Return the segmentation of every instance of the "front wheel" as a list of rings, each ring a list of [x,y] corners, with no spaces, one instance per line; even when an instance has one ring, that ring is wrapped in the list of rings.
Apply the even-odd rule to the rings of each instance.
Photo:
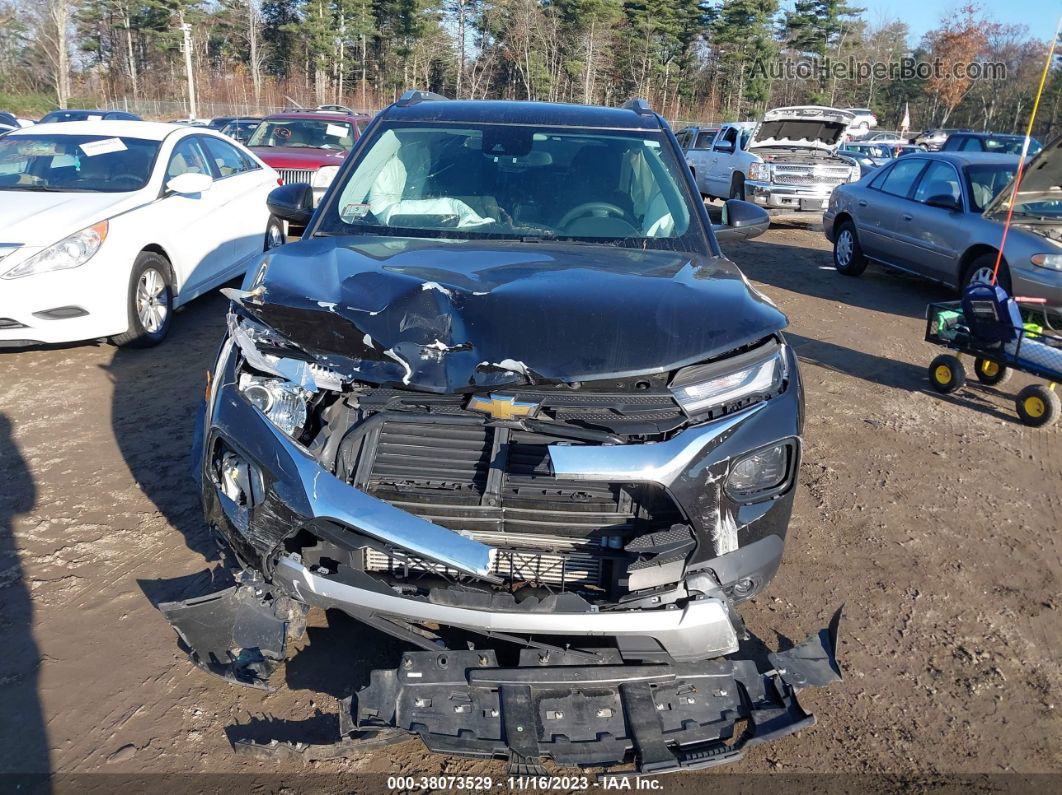
[[[157,253],[144,251],[137,256],[130,277],[128,292],[129,327],[127,331],[113,338],[113,343],[119,346],[140,347],[151,347],[160,343],[167,335],[172,321],[173,297],[168,277],[169,265],[166,259]]]
[[[974,284],[991,284],[995,267],[996,253],[984,253],[973,259],[967,266],[964,272],[962,282],[964,289]],[[1011,294],[1011,281],[1006,262],[1002,261],[999,267],[997,283],[1006,293]]]
[[[1034,384],[1021,389],[1016,398],[1016,409],[1020,419],[1024,424],[1034,427],[1041,427],[1055,423],[1062,412],[1062,402],[1057,394],[1042,384]]]
[[[267,251],[285,244],[286,240],[283,223],[274,216],[270,216],[266,230],[263,251]]]
[[[854,224],[846,220],[841,225],[837,232],[834,243],[833,257],[835,268],[841,274],[851,276],[859,276],[864,272],[867,266],[867,261],[861,249]]]
[[[964,385],[966,380],[965,370],[960,360],[955,356],[948,354],[943,354],[936,357],[929,366],[928,370],[931,383],[935,390],[941,393],[946,394],[956,391]]]

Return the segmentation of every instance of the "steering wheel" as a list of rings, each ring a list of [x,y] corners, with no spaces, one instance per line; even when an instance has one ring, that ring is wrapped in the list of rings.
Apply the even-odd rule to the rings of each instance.
[[[581,204],[568,211],[557,223],[557,227],[563,228],[578,218],[587,215],[602,217],[614,216],[622,220],[627,220],[627,213],[615,204],[601,201],[590,201]]]

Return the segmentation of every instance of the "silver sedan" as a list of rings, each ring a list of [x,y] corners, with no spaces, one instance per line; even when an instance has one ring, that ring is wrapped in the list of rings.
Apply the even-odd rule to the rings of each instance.
[[[967,152],[913,154],[899,158],[857,181],[835,189],[823,217],[824,234],[834,245],[834,265],[841,274],[859,276],[871,261],[907,271],[959,288],[973,282],[990,280],[1001,242],[1011,182],[1019,160],[1017,156]],[[1017,199],[1000,269],[999,283],[1013,295],[1044,298],[1055,313],[1062,314],[1062,192],[1062,151],[1057,140],[1028,164]]]

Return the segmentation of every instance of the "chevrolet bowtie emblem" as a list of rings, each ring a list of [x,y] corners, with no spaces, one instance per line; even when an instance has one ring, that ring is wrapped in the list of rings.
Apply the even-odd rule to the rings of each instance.
[[[518,401],[514,396],[496,395],[492,393],[489,397],[473,396],[466,407],[471,410],[483,412],[498,420],[510,420],[522,417],[534,417],[540,405],[539,403]]]

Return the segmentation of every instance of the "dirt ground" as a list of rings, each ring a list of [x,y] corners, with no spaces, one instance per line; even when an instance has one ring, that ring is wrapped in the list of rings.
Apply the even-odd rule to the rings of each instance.
[[[974,384],[950,398],[929,391],[925,367],[937,351],[923,341],[925,303],[948,295],[942,288],[873,267],[859,280],[834,272],[818,225],[781,223],[757,240],[725,246],[752,281],[788,314],[807,389],[806,449],[784,566],[768,591],[742,610],[751,631],[771,647],[782,637],[799,641],[845,605],[838,651],[846,679],[828,689],[804,691],[800,699],[820,720],[813,730],[754,750],[731,772],[893,774],[928,780],[969,773],[1062,772],[1062,725],[1058,709],[1062,671],[1062,427],[1029,430],[1016,420],[1012,396],[1028,380],[1020,375],[999,390]],[[222,332],[224,301],[214,294],[178,314],[171,340],[152,351],[120,351],[106,344],[0,353],[0,771],[76,773],[294,773],[297,769],[234,756],[230,738],[279,736],[327,743],[335,736],[337,701],[367,682],[369,669],[393,666],[402,645],[339,615],[312,613],[312,627],[268,693],[229,686],[195,669],[177,649],[175,636],[152,603],[200,587],[214,558],[202,525],[188,454],[197,407]],[[428,756],[417,741],[314,767],[323,773],[487,773],[502,779],[505,765]],[[700,790],[714,771],[673,779]]]

